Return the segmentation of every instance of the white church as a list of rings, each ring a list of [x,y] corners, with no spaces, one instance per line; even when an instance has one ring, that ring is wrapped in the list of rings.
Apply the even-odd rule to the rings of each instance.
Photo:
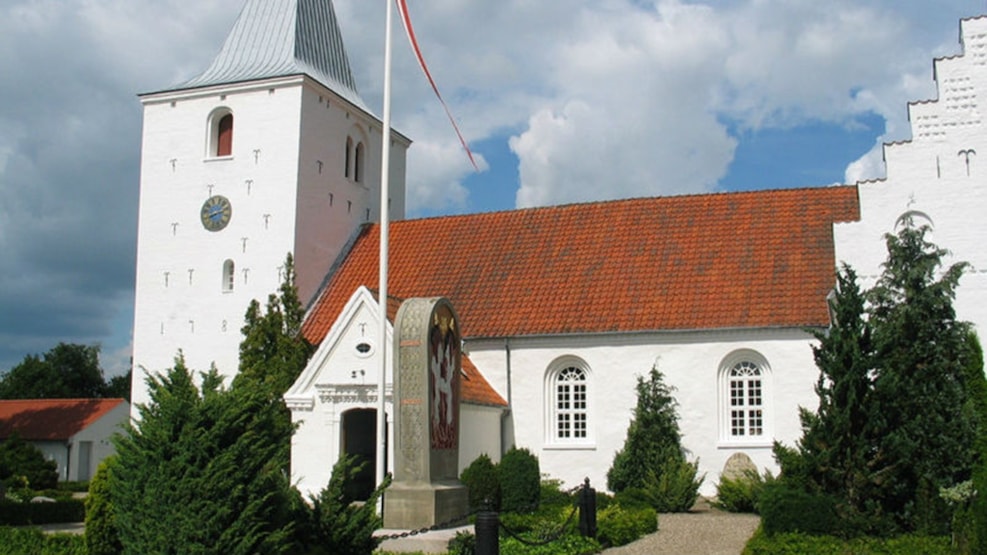
[[[247,0],[220,53],[202,74],[173,88],[140,95],[144,110],[134,334],[134,367],[157,373],[171,367],[180,349],[191,369],[217,368],[228,377],[235,375],[244,312],[251,299],[263,300],[281,284],[286,253],[294,254],[300,298],[309,305],[303,333],[318,349],[285,398],[299,427],[292,444],[292,479],[307,494],[325,486],[333,463],[346,452],[374,459],[378,353],[391,336],[377,337],[381,317],[392,323],[402,299],[446,296],[459,313],[464,350],[460,468],[484,452],[496,460],[511,446],[526,447],[539,457],[542,471],[573,486],[587,477],[601,489],[615,452],[622,447],[634,403],[636,379],[656,364],[677,392],[683,443],[707,475],[703,493],[712,493],[727,459],[741,452],[762,468],[775,468],[770,448],[774,439],[791,444],[799,437],[798,406],[816,406],[811,329],[826,329],[837,264],[850,263],[870,286],[885,257],[884,237],[906,214],[933,227],[932,240],[972,266],[959,288],[958,316],[987,330],[987,224],[980,217],[987,208],[987,149],[979,98],[987,93],[987,17],[961,21],[960,54],[933,62],[939,98],[909,105],[913,140],[885,146],[886,179],[842,186],[636,199],[404,221],[405,156],[412,140],[393,130],[390,137],[390,276],[386,315],[377,300],[382,124],[359,97],[330,0]],[[148,402],[144,381],[135,377],[132,403]],[[392,390],[389,375],[383,403],[391,423]]]

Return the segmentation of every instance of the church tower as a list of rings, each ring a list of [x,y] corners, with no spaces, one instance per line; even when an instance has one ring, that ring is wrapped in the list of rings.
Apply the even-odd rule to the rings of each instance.
[[[351,236],[362,223],[379,220],[382,126],[357,93],[331,0],[248,0],[214,62],[200,75],[176,87],[142,95],[143,121],[133,359],[133,403],[148,401],[143,372],[161,372],[172,366],[180,349],[190,370],[207,370],[212,363],[228,378],[236,374],[243,316],[252,298],[264,303],[282,281],[286,254],[294,255],[300,299],[308,303]],[[405,156],[411,140],[391,132],[390,219],[402,219],[404,214]]]

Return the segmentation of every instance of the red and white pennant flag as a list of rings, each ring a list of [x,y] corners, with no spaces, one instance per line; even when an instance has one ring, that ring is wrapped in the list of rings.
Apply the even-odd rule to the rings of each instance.
[[[470,149],[448,107],[441,95],[435,82],[430,73],[419,47],[413,27],[411,22],[406,0],[395,0],[408,38],[416,58],[431,87],[444,109],[471,163],[476,171],[479,171],[478,166]]]

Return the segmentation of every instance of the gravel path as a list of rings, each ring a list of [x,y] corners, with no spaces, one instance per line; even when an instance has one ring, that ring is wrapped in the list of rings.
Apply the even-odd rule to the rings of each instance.
[[[730,513],[700,505],[688,513],[659,514],[659,528],[657,532],[625,546],[608,549],[602,552],[607,555],[739,555],[759,524],[758,515]]]

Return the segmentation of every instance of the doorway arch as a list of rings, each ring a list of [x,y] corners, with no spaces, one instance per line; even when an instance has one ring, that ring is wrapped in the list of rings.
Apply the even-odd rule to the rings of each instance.
[[[367,500],[375,489],[377,436],[376,429],[377,410],[372,408],[357,408],[343,412],[341,422],[342,456],[354,456],[357,465],[363,465],[362,469],[346,485],[347,493],[357,500]],[[387,426],[385,422],[385,435],[387,430]],[[387,460],[386,449],[384,459]]]

